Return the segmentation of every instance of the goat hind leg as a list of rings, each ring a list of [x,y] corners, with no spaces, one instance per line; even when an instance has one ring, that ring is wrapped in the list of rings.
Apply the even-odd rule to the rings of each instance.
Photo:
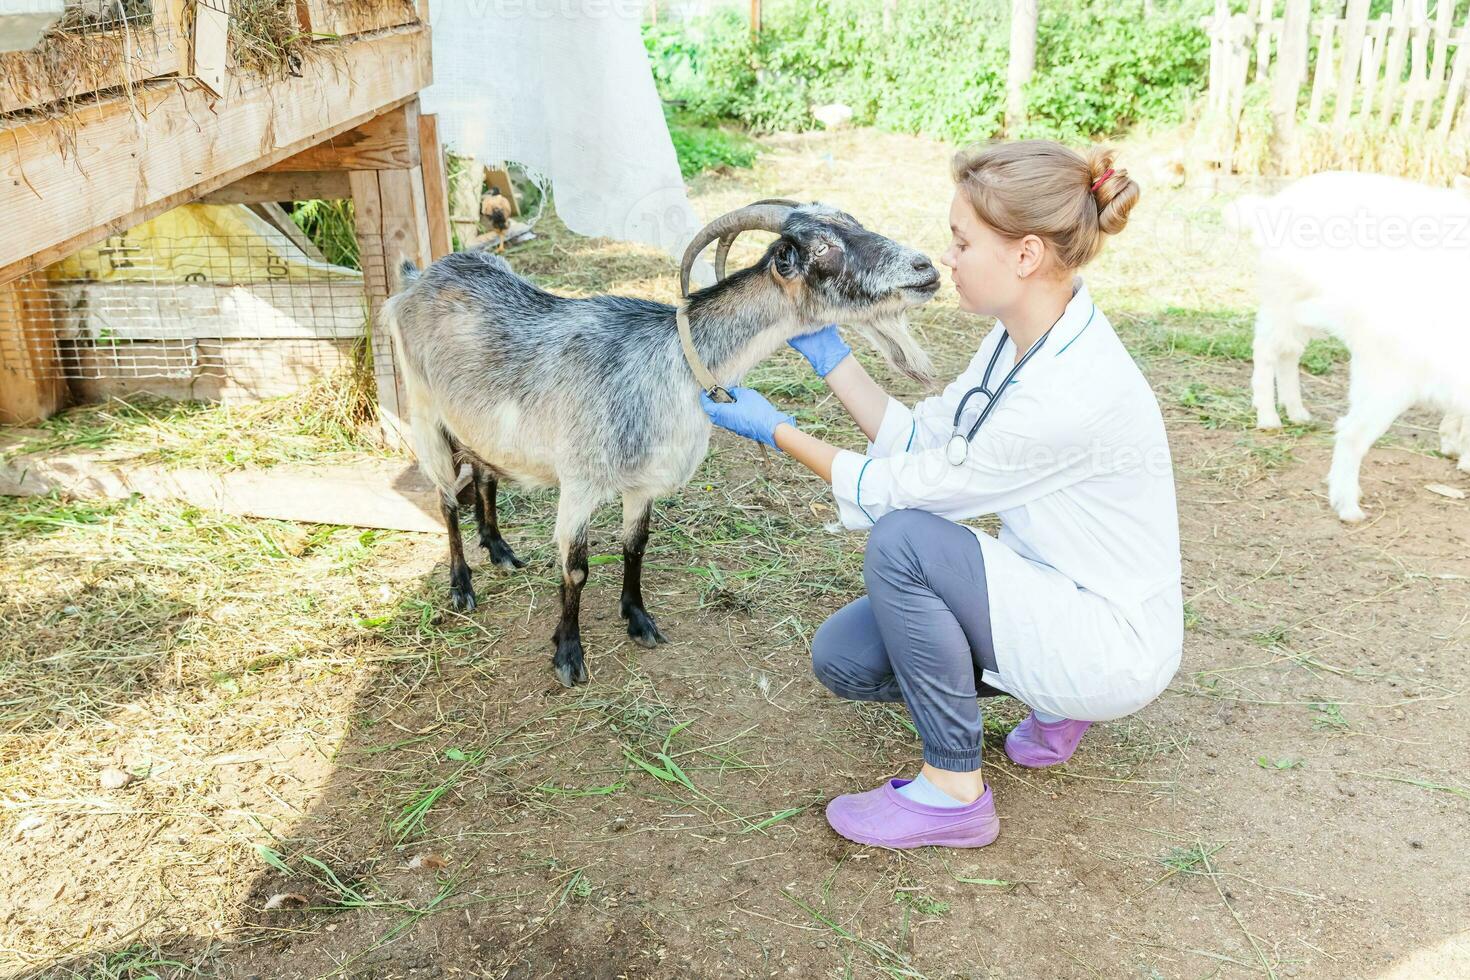
[[[494,472],[486,467],[477,464],[473,467],[475,488],[475,508],[480,544],[488,553],[493,564],[507,570],[523,568],[525,563],[517,557],[498,529],[497,499],[498,480]]]
[[[476,607],[476,600],[472,585],[471,573],[464,556],[459,520],[459,507],[457,501],[441,494],[441,512],[446,525],[450,552],[450,594],[452,607],[456,610],[473,611]]]
[[[1281,402],[1286,409],[1287,417],[1295,423],[1304,423],[1311,420],[1311,414],[1303,404],[1301,392],[1300,361],[1304,348],[1296,345],[1278,353],[1275,366],[1275,376]]]
[[[667,641],[653,618],[646,610],[641,590],[641,575],[643,558],[648,538],[652,504],[651,498],[629,494],[623,497],[623,552],[624,574],[620,604],[620,614],[628,623],[628,635],[642,647],[651,648]]]
[[[1450,410],[1444,415],[1439,429],[1441,454],[1451,458],[1458,457],[1458,469],[1464,472],[1470,473],[1470,414]]]
[[[555,532],[561,567],[561,617],[552,639],[556,649],[553,659],[554,670],[561,684],[569,688],[590,681],[580,638],[580,599],[588,575],[587,528],[591,515],[602,501],[602,491],[569,485],[564,482],[561,488]]]

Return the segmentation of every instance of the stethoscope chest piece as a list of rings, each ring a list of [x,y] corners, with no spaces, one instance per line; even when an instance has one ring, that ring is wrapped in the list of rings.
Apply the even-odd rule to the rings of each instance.
[[[964,434],[956,431],[949,440],[946,446],[946,458],[949,464],[955,466],[961,465],[967,458],[969,443]]]

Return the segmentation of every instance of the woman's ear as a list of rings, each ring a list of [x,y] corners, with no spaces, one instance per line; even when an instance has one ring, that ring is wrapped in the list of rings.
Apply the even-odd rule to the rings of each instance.
[[[1046,245],[1037,235],[1026,235],[1018,243],[1016,272],[1019,278],[1026,278],[1036,273],[1044,264],[1046,257]]]

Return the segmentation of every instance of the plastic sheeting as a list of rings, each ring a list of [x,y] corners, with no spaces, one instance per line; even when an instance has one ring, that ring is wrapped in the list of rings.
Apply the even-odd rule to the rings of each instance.
[[[637,0],[509,0],[505,2],[456,1],[431,3],[435,83],[421,94],[424,111],[438,113],[441,138],[453,149],[486,162],[513,161],[551,182],[558,215],[575,233],[647,243],[678,256],[700,226],[685,190],[640,33],[641,5]]]

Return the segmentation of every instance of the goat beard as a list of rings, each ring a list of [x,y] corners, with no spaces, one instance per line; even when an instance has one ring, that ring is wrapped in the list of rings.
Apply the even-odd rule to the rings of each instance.
[[[850,326],[862,335],[871,345],[877,349],[890,367],[913,380],[927,387],[933,385],[935,381],[933,365],[929,356],[913,336],[906,316],[900,312],[863,320],[850,320]]]

